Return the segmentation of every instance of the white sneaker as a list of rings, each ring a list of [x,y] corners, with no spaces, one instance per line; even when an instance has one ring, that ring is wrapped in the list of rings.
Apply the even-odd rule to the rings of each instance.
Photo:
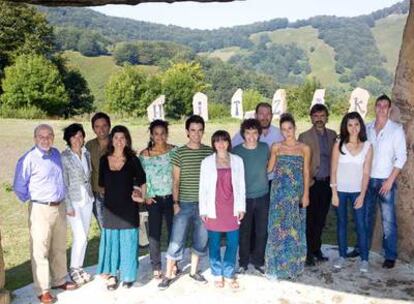
[[[334,268],[338,269],[342,269],[344,267],[345,263],[345,258],[341,257],[339,257],[335,262],[333,266]]]
[[[364,260],[360,262],[359,267],[360,272],[367,273],[368,271],[369,266],[368,261],[364,261]]]

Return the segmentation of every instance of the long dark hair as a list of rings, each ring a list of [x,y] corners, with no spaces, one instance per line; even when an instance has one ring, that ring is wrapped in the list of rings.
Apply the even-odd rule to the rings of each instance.
[[[127,159],[136,156],[136,152],[132,149],[132,141],[130,133],[127,127],[126,127],[122,125],[118,125],[113,127],[111,131],[109,136],[110,140],[108,146],[108,151],[107,155],[112,155],[114,152],[114,148],[112,140],[116,132],[117,133],[123,133],[126,139],[126,145],[123,152],[124,155]]]
[[[154,129],[158,127],[164,128],[165,131],[168,136],[169,128],[168,130],[169,123],[166,121],[158,119],[155,120],[150,123],[150,124],[148,129],[150,133],[150,135],[153,135]],[[147,146],[148,151],[150,151],[154,145],[154,142],[151,136]]]
[[[342,155],[346,154],[342,151],[342,147],[344,143],[346,143],[345,144],[349,142],[349,138],[350,136],[347,128],[347,124],[349,120],[356,119],[359,121],[360,127],[360,131],[358,135],[358,139],[362,142],[365,142],[367,139],[366,129],[365,124],[361,116],[358,112],[351,112],[346,114],[343,118],[341,122],[339,140],[340,138],[339,146],[339,150]]]

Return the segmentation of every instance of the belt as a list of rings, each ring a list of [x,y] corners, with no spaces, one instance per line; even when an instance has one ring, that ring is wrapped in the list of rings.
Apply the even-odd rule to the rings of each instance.
[[[172,194],[168,194],[170,195],[163,195],[165,196],[159,195],[155,195],[155,198],[168,199],[172,197]]]
[[[330,182],[330,176],[326,176],[328,177],[320,177],[322,178],[314,177],[315,182],[316,181],[329,182]]]
[[[59,206],[61,202],[60,201],[58,202],[43,202],[35,200],[31,200],[32,203],[43,204],[41,205],[55,206]]]

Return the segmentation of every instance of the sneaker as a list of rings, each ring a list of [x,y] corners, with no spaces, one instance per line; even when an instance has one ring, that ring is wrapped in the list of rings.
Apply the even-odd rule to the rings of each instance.
[[[360,262],[359,267],[360,272],[362,272],[367,273],[368,271],[368,261],[367,261],[364,260]]]
[[[313,254],[317,261],[320,262],[325,262],[329,260],[329,258],[323,255],[322,251],[320,250],[319,250]]]
[[[382,267],[388,269],[394,268],[395,264],[395,260],[392,260],[386,259],[383,264]]]
[[[360,255],[359,251],[354,249],[355,250],[351,250],[353,251],[347,253],[346,256],[348,258],[354,258],[359,256]]]
[[[345,258],[341,257],[339,257],[335,262],[333,266],[334,268],[338,269],[342,269],[344,267],[345,263]]]
[[[158,283],[158,287],[160,290],[164,290],[167,289],[170,285],[172,281],[173,280],[166,277],[165,276],[159,284]]]
[[[255,271],[260,275],[264,275],[265,273],[264,267],[262,266],[254,266]]]
[[[80,268],[70,268],[69,272],[69,276],[72,281],[78,285],[83,285],[85,282],[84,277],[83,279],[82,273]]]
[[[242,275],[246,273],[248,269],[248,268],[244,266],[240,266],[237,272],[237,274],[241,274]]]
[[[122,287],[126,289],[130,289],[133,285],[133,282],[122,282]]]
[[[193,275],[191,274],[189,275],[190,277],[191,278],[198,282],[205,284],[207,283],[207,281],[203,275],[198,272]]]
[[[314,255],[307,255],[306,259],[305,264],[307,267],[311,267],[317,265],[315,264],[315,260],[313,256]]]

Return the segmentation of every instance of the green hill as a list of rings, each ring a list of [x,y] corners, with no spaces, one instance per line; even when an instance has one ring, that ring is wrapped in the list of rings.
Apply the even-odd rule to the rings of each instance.
[[[63,56],[68,60],[68,64],[78,69],[88,82],[91,91],[95,98],[95,104],[98,108],[105,102],[105,84],[114,73],[121,69],[121,67],[115,64],[112,56],[86,57],[77,52],[66,51]],[[154,72],[159,68],[154,66],[147,66],[141,65],[140,67],[146,72],[150,73]]]
[[[295,29],[284,29],[271,32],[264,32],[251,35],[250,38],[255,44],[259,43],[260,36],[267,33],[272,43],[283,44],[291,44],[293,43],[304,50],[309,58],[309,62],[311,66],[312,71],[309,75],[315,77],[321,81],[322,85],[328,86],[338,83],[338,76],[335,71],[335,53],[333,49],[322,40],[318,38],[318,30],[308,26]]]
[[[408,15],[391,15],[385,18],[378,20],[372,30],[374,36],[381,54],[388,60],[384,64],[385,68],[392,73],[394,73],[398,62],[398,58],[399,52],[401,45],[402,39],[402,35],[405,24]]]

